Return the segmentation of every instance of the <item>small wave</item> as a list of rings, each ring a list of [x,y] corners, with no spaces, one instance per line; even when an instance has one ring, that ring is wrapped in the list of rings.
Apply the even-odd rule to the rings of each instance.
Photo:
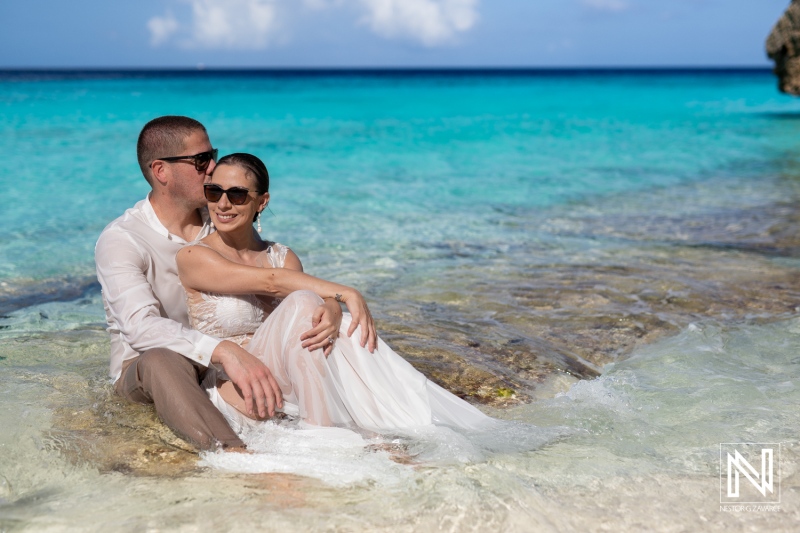
[[[268,422],[246,430],[242,436],[251,453],[240,453],[219,451],[201,453],[200,466],[236,473],[280,473],[301,475],[317,479],[331,486],[371,485],[384,487],[397,485],[409,479],[419,467],[433,467],[484,462],[494,456],[536,450],[568,434],[567,428],[541,428],[523,423],[501,420],[496,420],[481,430],[463,431],[448,427],[434,425],[394,432],[394,434],[365,437],[356,432],[340,428],[307,428],[294,422]]]
[[[278,423],[270,421],[255,427],[246,429],[242,437],[251,453],[219,452],[206,452],[201,454],[200,466],[236,473],[275,473],[294,474],[318,479],[329,485],[338,486],[365,484],[393,485],[408,477],[410,473],[406,467],[392,460],[391,453],[378,447],[385,443],[380,439],[365,440],[360,434],[345,429],[335,428],[302,429],[295,424]]]

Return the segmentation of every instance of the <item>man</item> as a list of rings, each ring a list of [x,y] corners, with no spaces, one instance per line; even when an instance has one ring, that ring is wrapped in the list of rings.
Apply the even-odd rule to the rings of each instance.
[[[213,405],[201,385],[211,363],[219,364],[241,392],[250,413],[264,418],[282,406],[281,392],[268,368],[249,352],[229,341],[222,341],[190,329],[184,291],[179,282],[175,257],[181,247],[214,231],[206,212],[203,184],[214,169],[217,154],[202,124],[188,117],[166,116],[151,120],[141,131],[137,146],[138,163],[152,190],[149,195],[105,228],[96,245],[95,258],[111,340],[110,376],[114,379],[116,392],[128,400],[139,403],[153,403],[161,419],[178,435],[202,449],[225,448],[243,448],[244,444]],[[362,346],[367,341],[374,347],[374,325],[363,301],[358,294],[354,307],[350,307],[355,322],[362,326]],[[282,272],[270,272],[265,292],[281,297],[300,287],[297,272],[286,283]],[[320,314],[327,323],[341,324],[341,308],[331,297],[323,305]]]

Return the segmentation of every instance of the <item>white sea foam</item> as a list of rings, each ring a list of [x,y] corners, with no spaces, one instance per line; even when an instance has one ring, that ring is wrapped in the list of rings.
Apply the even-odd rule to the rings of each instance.
[[[522,423],[498,420],[481,431],[464,431],[442,426],[427,426],[395,432],[390,435],[376,435],[366,438],[354,431],[340,428],[306,428],[293,421],[276,423],[271,421],[245,430],[242,437],[251,453],[223,452],[204,452],[199,465],[229,472],[248,473],[281,473],[302,475],[314,478],[333,486],[368,484],[386,486],[395,485],[409,478],[417,467],[442,467],[448,465],[479,463],[497,455],[532,451],[569,433],[568,428],[542,428]]]
[[[289,473],[315,478],[333,486],[340,486],[367,483],[389,485],[397,483],[408,475],[407,469],[392,460],[389,452],[374,448],[385,443],[380,439],[365,440],[359,433],[340,428],[326,428],[304,429],[294,425],[266,422],[255,427],[247,428],[242,436],[252,453],[218,452],[208,452],[201,454],[200,465],[230,472],[249,473]]]

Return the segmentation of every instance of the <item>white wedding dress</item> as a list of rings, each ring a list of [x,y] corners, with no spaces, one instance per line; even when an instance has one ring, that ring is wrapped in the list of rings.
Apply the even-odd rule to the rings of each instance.
[[[440,425],[466,430],[478,430],[491,424],[492,419],[468,403],[433,383],[379,339],[376,352],[372,353],[359,345],[360,328],[348,339],[347,331],[351,323],[351,316],[345,312],[338,337],[327,359],[321,349],[311,352],[301,346],[300,335],[312,327],[311,316],[322,301],[314,292],[298,290],[282,300],[251,295],[235,296],[193,292],[188,299],[191,326],[209,335],[238,343],[265,363],[278,383],[283,394],[285,414],[299,418],[304,429],[331,428],[324,435],[344,437],[349,434],[361,439],[358,432],[390,433],[394,430],[411,430],[425,426]],[[223,400],[216,388],[215,382],[207,385],[210,398],[237,433],[262,423],[248,418]],[[272,242],[264,254],[263,268],[282,268],[288,248]]]

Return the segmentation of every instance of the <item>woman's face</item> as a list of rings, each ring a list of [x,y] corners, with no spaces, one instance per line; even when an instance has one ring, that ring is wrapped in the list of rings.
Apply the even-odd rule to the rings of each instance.
[[[225,190],[233,189],[242,193],[245,189],[249,191],[243,204],[237,205],[231,202],[228,193],[224,194],[216,201],[208,200],[208,208],[212,221],[218,231],[229,232],[245,226],[251,228],[254,216],[265,207],[269,199],[269,193],[258,195],[255,177],[251,177],[245,170],[235,165],[223,164],[215,168],[209,183],[217,186]]]

